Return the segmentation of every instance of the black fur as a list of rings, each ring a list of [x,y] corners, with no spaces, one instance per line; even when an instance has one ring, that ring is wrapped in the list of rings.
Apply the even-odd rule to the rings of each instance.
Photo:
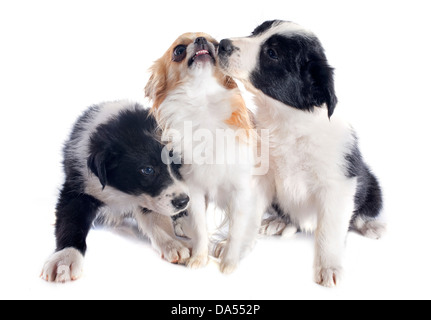
[[[84,193],[77,192],[74,187],[74,183],[66,182],[63,187],[56,210],[57,219],[55,232],[56,238],[56,251],[60,251],[66,248],[72,247],[78,250],[84,255],[87,249],[86,240],[88,233],[100,207],[103,205],[100,201],[93,197]]]
[[[252,37],[255,37],[260,35],[264,33],[270,29],[275,25],[276,25],[284,21],[278,20],[273,20],[271,21],[267,21],[262,24],[255,29],[252,33]]]
[[[269,96],[285,104],[298,109],[311,112],[315,106],[320,107],[326,105],[328,109],[328,116],[331,117],[337,104],[337,98],[335,93],[334,84],[333,68],[328,64],[323,47],[318,39],[310,34],[293,33],[288,35],[276,34],[270,37],[266,42],[262,44],[257,68],[252,72],[251,79],[252,84]],[[352,220],[352,227],[356,218],[361,216],[368,220],[377,218],[382,210],[383,204],[382,192],[378,180],[364,161],[358,146],[358,141],[355,135],[355,142],[349,153],[345,155],[346,167],[346,178],[358,178],[358,186],[355,198],[355,211]],[[252,35],[254,37],[261,35],[276,24],[282,23],[282,21],[276,20],[266,22],[256,28]],[[230,55],[235,49],[230,41],[222,40],[224,52]],[[288,219],[288,214],[284,213],[275,202],[273,207],[279,215],[283,215]]]
[[[143,194],[148,195],[154,198],[159,196],[161,192],[174,182],[168,168],[162,160],[162,152],[163,146],[160,141],[160,133],[155,119],[141,106],[137,104],[124,109],[93,129],[92,124],[100,113],[102,107],[96,106],[91,107],[79,118],[74,127],[69,140],[65,143],[64,154],[64,169],[66,176],[66,180],[61,191],[56,210],[56,226],[55,230],[57,246],[56,252],[71,247],[77,249],[84,255],[86,251],[86,237],[100,209],[106,205],[102,200],[91,194],[87,193],[86,186],[89,177],[93,174],[99,179],[102,191],[108,186],[122,193],[137,196]],[[178,174],[181,164],[175,164],[172,170],[178,180],[182,177]],[[150,175],[142,174],[141,170],[150,167],[155,171]],[[177,201],[185,202],[185,198],[178,195],[173,206],[178,205]],[[150,210],[142,208],[142,214],[146,213],[150,214]]]
[[[331,117],[337,104],[337,98],[335,92],[333,74],[333,70],[329,65],[322,46],[317,38],[312,36],[299,34],[287,35],[275,34],[262,44],[257,68],[251,73],[251,81],[254,86],[262,91],[267,95],[292,107],[302,110],[313,112],[315,106],[320,107],[326,105],[328,109],[328,116]],[[268,26],[258,27],[256,32],[259,33],[271,26],[274,22]]]
[[[107,123],[100,125],[91,137],[90,148],[90,156],[88,159],[88,166],[91,170],[99,179],[103,186],[109,185],[128,194],[137,195],[144,193],[156,198],[172,181],[166,165],[161,160],[162,151],[164,146],[156,140],[161,134],[157,134],[157,124],[154,118],[149,116],[148,111],[140,108],[133,110],[127,110],[123,111],[116,117]],[[153,167],[157,174],[149,176],[145,176],[139,173],[139,170],[145,166],[149,166]]]
[[[383,198],[381,189],[378,181],[374,174],[371,171],[369,167],[364,161],[358,146],[358,141],[355,136],[355,143],[349,154],[345,155],[346,163],[346,176],[350,178],[358,178],[358,186],[355,198],[355,210],[352,222],[359,216],[374,219],[378,217],[383,207]]]

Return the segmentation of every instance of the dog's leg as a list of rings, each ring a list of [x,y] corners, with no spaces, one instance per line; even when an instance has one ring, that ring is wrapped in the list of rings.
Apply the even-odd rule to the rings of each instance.
[[[86,238],[97,213],[98,209],[102,206],[101,202],[88,195],[73,192],[73,188],[66,183],[63,189],[57,206],[57,210],[56,214],[57,218],[55,231],[56,235],[57,247],[56,252],[48,259],[43,268],[41,276],[44,280],[51,282],[66,282],[75,280],[81,277],[83,261],[86,250]]]
[[[157,250],[161,254],[162,258],[172,263],[184,264],[190,257],[190,250],[186,243],[176,238],[171,217],[166,216],[153,212],[148,212],[146,213],[142,212],[135,212],[135,218],[138,223],[138,226],[141,232],[145,234],[150,238],[153,248]]]
[[[230,226],[229,235],[223,249],[216,248],[216,252],[221,258],[220,267],[221,273],[229,274],[235,271],[240,261],[252,248],[259,232],[260,225],[262,216],[265,210],[263,206],[257,206],[255,199],[251,197],[237,196],[234,204],[230,213]]]
[[[202,190],[196,188],[190,187],[191,200],[189,210],[188,209],[189,216],[188,220],[190,223],[190,235],[193,245],[191,258],[186,263],[187,267],[192,268],[198,268],[206,266],[209,261],[209,240],[206,219],[206,198]]]
[[[340,282],[343,270],[342,265],[342,260],[345,246],[345,242],[349,227],[350,220],[353,214],[354,208],[354,198],[356,187],[356,179],[350,179],[345,183],[341,183],[336,187],[332,186],[320,192],[318,196],[319,200],[319,208],[318,224],[315,236],[315,253],[314,270],[316,283],[326,287],[334,287]]]
[[[242,258],[251,250],[258,235],[263,215],[274,197],[275,190],[272,181],[265,176],[254,177],[252,185],[253,187],[247,190],[241,190],[233,195],[229,214],[230,223],[230,227],[228,239],[219,243],[215,249],[215,255],[221,259],[220,268],[223,273],[228,274],[233,272]]]

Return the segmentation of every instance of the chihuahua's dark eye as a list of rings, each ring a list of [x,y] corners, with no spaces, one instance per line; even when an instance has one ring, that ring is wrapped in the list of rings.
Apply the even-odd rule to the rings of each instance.
[[[179,56],[183,54],[185,52],[186,48],[185,46],[181,45],[177,47],[174,50],[174,55]]]
[[[268,49],[267,52],[268,56],[272,59],[274,60],[278,60],[278,55],[276,51],[272,49]]]
[[[180,45],[176,47],[173,52],[173,61],[179,62],[183,60],[186,56],[186,51],[187,47],[184,45]]]
[[[155,171],[153,167],[147,166],[149,167],[147,167],[140,169],[141,174],[142,174],[146,176],[150,176],[155,174]]]

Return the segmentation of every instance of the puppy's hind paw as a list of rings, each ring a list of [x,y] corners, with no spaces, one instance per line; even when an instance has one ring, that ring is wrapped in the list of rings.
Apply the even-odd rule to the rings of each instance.
[[[363,236],[371,239],[375,239],[377,240],[382,238],[385,234],[387,229],[387,225],[383,222],[378,220],[369,220],[358,217],[354,222],[351,229],[357,232]]]
[[[280,217],[272,217],[263,221],[260,230],[260,235],[273,236],[281,236],[287,238],[293,237],[297,233],[298,229],[292,224],[284,219]]]
[[[377,221],[368,221],[361,230],[361,234],[366,237],[372,239],[376,239],[376,240],[380,239],[385,235],[387,227],[385,223],[375,220]]]

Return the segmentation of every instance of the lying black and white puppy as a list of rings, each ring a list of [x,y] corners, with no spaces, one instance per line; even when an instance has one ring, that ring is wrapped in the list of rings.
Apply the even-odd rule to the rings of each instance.
[[[385,229],[385,224],[376,220],[382,209],[382,193],[377,179],[365,163],[358,148],[357,135],[350,125],[333,115],[337,102],[334,86],[333,73],[320,42],[314,34],[294,23],[276,20],[263,23],[248,37],[221,40],[219,51],[220,65],[227,74],[242,81],[248,90],[254,93],[258,108],[256,118],[258,129],[270,129],[270,174],[264,178],[261,184],[273,196],[267,200],[279,212],[279,216],[265,221],[263,229],[270,233],[294,232],[298,229],[308,232],[315,232],[315,281],[322,285],[331,287],[336,285],[342,273],[342,256],[346,237],[349,227],[370,238],[379,238]]]
[[[181,179],[178,165],[166,165],[162,158],[164,147],[160,142],[160,133],[155,119],[142,106],[124,101],[120,101],[93,106],[82,115],[74,126],[72,133],[64,148],[64,166],[66,180],[61,191],[56,210],[56,222],[55,231],[57,243],[56,253],[51,256],[43,267],[42,278],[48,281],[65,282],[79,278],[82,272],[83,257],[86,251],[86,237],[95,219],[116,222],[127,216],[135,218],[139,229],[150,238],[153,246],[167,260],[173,263],[182,263],[190,257],[190,251],[185,244],[175,237],[171,217],[187,209],[189,201],[188,189]]]

